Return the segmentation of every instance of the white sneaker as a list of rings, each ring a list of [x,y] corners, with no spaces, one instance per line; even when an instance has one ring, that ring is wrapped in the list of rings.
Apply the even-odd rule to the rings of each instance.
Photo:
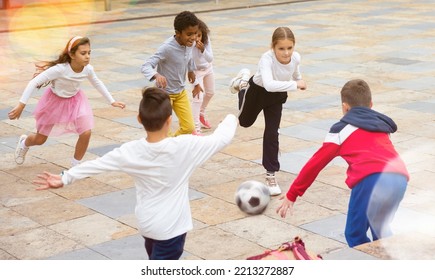
[[[229,88],[232,94],[233,93],[234,94],[239,92],[242,89],[241,86],[242,85],[246,87],[250,78],[250,70],[246,68],[242,68],[238,73],[237,76],[230,81]]]
[[[19,165],[23,164],[25,159],[25,156],[27,152],[29,149],[28,147],[24,148],[23,147],[25,139],[26,141],[27,135],[21,135],[18,141],[17,146],[15,152],[15,162]]]
[[[281,194],[281,190],[277,182],[275,175],[266,174],[266,185],[269,189],[270,195],[273,196],[279,195]]]

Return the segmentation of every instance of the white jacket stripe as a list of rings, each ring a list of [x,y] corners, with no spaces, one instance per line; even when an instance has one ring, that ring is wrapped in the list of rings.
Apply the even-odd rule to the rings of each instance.
[[[352,133],[358,129],[358,127],[348,124],[339,132],[337,133],[328,133],[325,138],[324,142],[327,143],[334,143],[338,145],[341,145]]]

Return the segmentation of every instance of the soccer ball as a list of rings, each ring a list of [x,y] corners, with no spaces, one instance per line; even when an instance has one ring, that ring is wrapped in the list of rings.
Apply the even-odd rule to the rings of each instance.
[[[236,192],[235,197],[236,203],[239,208],[244,212],[253,215],[261,214],[266,208],[270,200],[270,194],[268,188],[263,183],[253,180],[249,180],[251,181],[246,181],[239,185]]]

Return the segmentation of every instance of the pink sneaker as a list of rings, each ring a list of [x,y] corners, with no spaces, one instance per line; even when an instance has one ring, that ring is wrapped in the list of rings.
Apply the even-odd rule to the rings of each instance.
[[[210,129],[211,128],[211,124],[209,122],[205,117],[205,116],[201,114],[200,117],[200,122],[202,127],[206,129]]]

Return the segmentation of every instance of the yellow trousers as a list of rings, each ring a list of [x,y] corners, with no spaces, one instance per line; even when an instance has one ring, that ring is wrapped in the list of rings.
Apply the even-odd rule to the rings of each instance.
[[[169,94],[171,100],[171,104],[176,115],[179,121],[179,127],[177,131],[171,135],[176,136],[183,134],[191,134],[194,130],[194,123],[193,118],[190,101],[188,96],[188,92],[185,88],[183,91],[178,94]]]

